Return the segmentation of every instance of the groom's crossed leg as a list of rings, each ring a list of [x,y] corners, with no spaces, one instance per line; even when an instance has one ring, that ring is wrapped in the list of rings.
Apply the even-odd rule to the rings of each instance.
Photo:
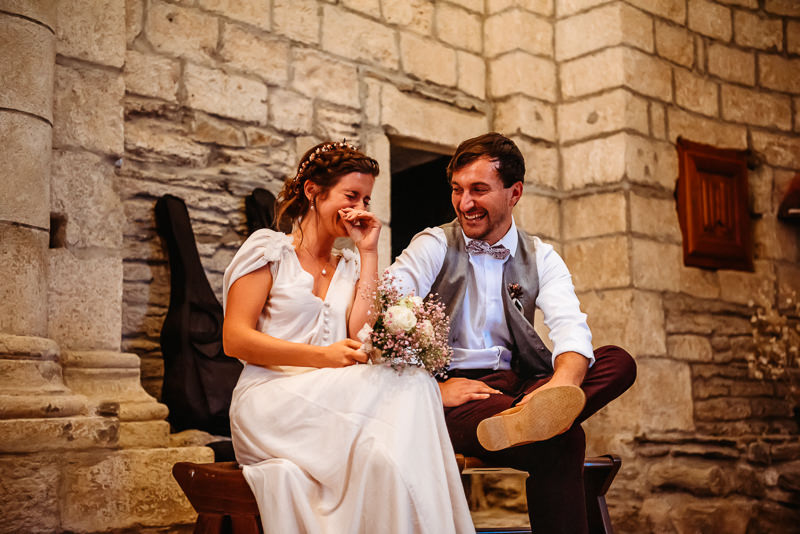
[[[481,457],[488,461],[529,472],[531,476],[526,482],[528,505],[531,522],[537,532],[579,534],[586,531],[586,512],[583,483],[583,464],[585,453],[585,436],[579,424],[620,395],[632,385],[636,374],[636,366],[631,356],[620,347],[604,346],[595,351],[595,363],[588,371],[581,387],[586,396],[586,405],[570,429],[548,440],[492,452],[483,448],[478,441],[476,432],[479,422],[510,407],[525,395],[546,383],[550,377],[538,379],[521,379],[513,371],[457,370],[450,375],[479,380],[504,393],[491,395],[488,399],[468,402],[459,406],[445,408],[446,422],[455,451],[464,455]]]

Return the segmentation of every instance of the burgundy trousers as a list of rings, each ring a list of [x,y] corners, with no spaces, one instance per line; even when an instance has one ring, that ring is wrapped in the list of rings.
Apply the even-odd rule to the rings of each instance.
[[[456,407],[445,408],[445,418],[455,452],[526,471],[530,474],[526,482],[527,500],[532,530],[538,534],[584,534],[588,532],[583,480],[583,465],[585,454],[585,435],[580,424],[629,388],[635,380],[636,366],[632,357],[624,350],[615,346],[604,346],[595,351],[595,363],[588,371],[581,386],[586,396],[586,405],[574,424],[564,433],[547,440],[493,452],[485,450],[478,442],[476,432],[479,422],[512,406],[526,394],[547,382],[550,378],[528,379],[518,376],[514,371],[472,370],[453,370],[450,377],[462,377],[479,380],[502,392],[487,399],[472,401]]]

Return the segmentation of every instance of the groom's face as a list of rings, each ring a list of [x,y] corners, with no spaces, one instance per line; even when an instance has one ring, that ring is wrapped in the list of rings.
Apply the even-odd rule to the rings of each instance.
[[[496,163],[485,157],[481,157],[453,172],[451,182],[451,200],[461,226],[466,236],[493,244],[503,237],[510,227],[512,219],[512,210],[522,194],[522,183],[518,182],[507,188],[503,184],[495,168]]]

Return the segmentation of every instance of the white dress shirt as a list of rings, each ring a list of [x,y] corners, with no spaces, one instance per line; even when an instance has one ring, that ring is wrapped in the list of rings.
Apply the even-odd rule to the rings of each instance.
[[[471,369],[510,369],[512,339],[505,317],[502,300],[502,277],[504,264],[508,259],[499,260],[485,254],[469,256],[474,274],[473,285],[468,285],[464,298],[460,334],[454,341],[452,368]],[[564,352],[573,351],[583,355],[593,364],[594,358],[590,331],[574,290],[570,274],[564,262],[551,246],[534,237],[539,284],[539,292],[535,303],[543,314],[544,322],[550,330],[549,336],[553,344],[553,359]],[[415,237],[390,268],[402,292],[426,296],[443,265],[447,247],[444,231],[436,226]],[[511,229],[496,243],[508,248],[512,256],[516,253],[518,241],[517,227],[512,219]],[[465,236],[466,244],[472,240]]]

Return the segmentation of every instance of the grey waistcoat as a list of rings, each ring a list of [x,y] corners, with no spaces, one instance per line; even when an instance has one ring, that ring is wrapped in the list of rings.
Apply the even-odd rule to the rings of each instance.
[[[519,240],[515,255],[509,258],[504,265],[502,287],[505,318],[511,334],[513,346],[508,348],[512,351],[511,365],[513,370],[523,376],[529,377],[550,375],[553,371],[551,354],[533,327],[539,284],[535,253],[535,244],[533,237],[518,229]],[[468,285],[475,286],[476,282],[460,225],[456,220],[441,226],[444,231],[448,246],[443,264],[429,292],[439,295],[451,320],[450,340],[451,346],[460,336],[461,318],[463,299]],[[518,299],[522,306],[523,312],[515,306],[508,292],[508,285],[516,283],[522,288],[522,294]]]

